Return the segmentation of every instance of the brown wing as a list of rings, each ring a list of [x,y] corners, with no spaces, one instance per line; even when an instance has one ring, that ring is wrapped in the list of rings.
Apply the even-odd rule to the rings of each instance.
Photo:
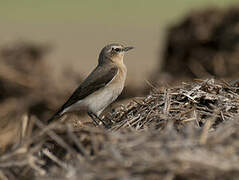
[[[60,113],[66,108],[70,106],[78,101],[83,99],[86,97],[99,89],[104,87],[114,78],[118,71],[118,68],[114,65],[109,65],[105,66],[103,65],[99,66],[99,64],[93,71],[85,80],[74,92],[71,96],[66,102],[60,109],[60,110],[55,113],[48,121],[48,123],[55,119],[56,117],[60,116]]]
[[[106,66],[102,65],[100,66],[98,65],[94,70],[78,88],[76,89],[72,95],[67,101],[54,116],[50,119],[47,121],[49,122],[51,121],[56,117],[66,108],[70,106],[78,101],[83,99],[94,92],[101,88],[102,88],[114,78],[118,71],[118,68],[114,65],[109,65],[109,64]]]

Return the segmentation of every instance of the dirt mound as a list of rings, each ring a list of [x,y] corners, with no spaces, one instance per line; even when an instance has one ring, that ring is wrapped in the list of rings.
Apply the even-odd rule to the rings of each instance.
[[[53,80],[51,72],[52,72],[47,61],[46,55],[51,51],[51,47],[47,45],[31,42],[17,42],[1,47],[0,52],[0,107],[5,106],[9,103],[9,101],[21,104],[22,110],[36,116],[41,119],[45,119],[57,109],[64,100],[66,96],[70,96],[66,94],[69,90],[67,86],[60,89]],[[79,76],[75,75],[75,81],[79,79]],[[71,88],[73,88],[74,84],[73,82]],[[10,114],[13,113],[9,111]],[[74,79],[71,81],[74,82]]]
[[[111,128],[91,127],[72,128],[69,124],[54,123],[46,126],[35,117],[30,118],[25,115],[18,118],[22,123],[21,133],[22,138],[18,146],[11,148],[0,156],[0,177],[13,179],[67,179],[71,180],[76,179],[209,179],[239,179],[239,157],[238,152],[239,122],[238,118],[239,104],[238,86],[233,86],[228,83],[211,79],[188,84],[183,84],[179,87],[160,89],[156,89],[149,95],[142,99],[136,99],[127,105],[123,105],[105,117],[105,121],[111,121]]]
[[[0,53],[0,60],[1,65],[0,66],[1,70],[0,73],[0,87],[1,93],[0,98],[1,102],[10,97],[19,97],[24,96],[29,93],[31,89],[36,88],[34,89],[41,87],[42,82],[40,78],[40,74],[46,73],[46,68],[43,62],[43,58],[47,51],[46,47],[42,46],[37,46],[32,43],[18,42],[15,44],[6,46],[1,48]]]
[[[229,9],[216,9],[214,8],[193,12],[180,23],[169,28],[166,40],[166,46],[162,58],[162,66],[153,75],[153,81],[161,81],[160,77],[168,77],[169,80],[176,81],[184,79],[202,78],[209,77],[216,77],[230,79],[237,79],[239,75],[238,67],[239,68],[239,24],[239,7],[234,7]],[[164,75],[168,73],[168,76]]]

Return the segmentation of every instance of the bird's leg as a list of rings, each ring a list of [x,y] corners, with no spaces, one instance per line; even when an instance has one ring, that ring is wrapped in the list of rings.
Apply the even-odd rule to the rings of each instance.
[[[99,125],[95,119],[98,119],[104,126],[106,129],[108,127],[101,118],[94,114],[95,113],[89,112],[88,113],[88,114],[92,119],[95,123],[95,124]]]
[[[97,121],[96,121],[94,116],[96,115],[92,114],[94,113],[88,112],[88,114],[91,118],[96,126],[99,125]]]
[[[106,129],[108,127],[101,118],[94,114],[94,115],[104,126]]]

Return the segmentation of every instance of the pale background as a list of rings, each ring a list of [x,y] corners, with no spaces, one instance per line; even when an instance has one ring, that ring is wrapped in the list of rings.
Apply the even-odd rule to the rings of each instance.
[[[49,44],[52,48],[52,51],[48,57],[50,66],[55,77],[62,76],[62,67],[68,67],[77,72],[84,77],[93,69],[97,62],[98,55],[103,46],[109,43],[117,42],[136,47],[136,49],[128,54],[125,58],[125,62],[128,68],[128,76],[127,83],[133,83],[140,84],[145,83],[149,76],[151,71],[159,65],[160,53],[163,49],[163,44],[166,30],[168,26],[177,22],[185,15],[201,7],[208,7],[213,6],[226,7],[238,1],[236,0],[177,0],[173,1],[157,0],[122,0],[118,1],[112,0],[72,0],[68,1],[62,0],[22,0],[18,1],[0,0],[0,46],[19,40],[24,41],[30,41]]]

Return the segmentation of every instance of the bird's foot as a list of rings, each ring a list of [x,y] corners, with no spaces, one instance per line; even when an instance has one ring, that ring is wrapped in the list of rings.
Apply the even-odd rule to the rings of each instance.
[[[88,112],[88,114],[93,121],[96,127],[97,126],[100,124],[95,120],[95,115],[92,113]]]

